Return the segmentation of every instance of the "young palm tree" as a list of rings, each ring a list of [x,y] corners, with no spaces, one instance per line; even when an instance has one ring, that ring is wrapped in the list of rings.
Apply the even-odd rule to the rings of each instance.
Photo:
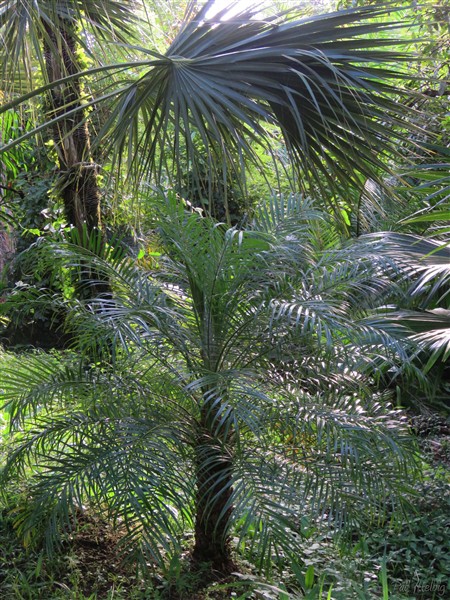
[[[110,281],[114,295],[88,302],[74,301],[68,323],[78,337],[77,353],[89,359],[38,354],[13,360],[1,369],[1,388],[13,429],[18,431],[2,475],[3,483],[25,472],[30,481],[29,499],[18,517],[23,534],[32,535],[44,524],[51,540],[62,522],[68,527],[80,508],[87,505],[125,524],[129,533],[124,540],[148,560],[164,561],[168,554],[180,552],[184,531],[194,530],[193,558],[210,564],[222,574],[232,571],[231,534],[246,544],[260,565],[280,550],[295,558],[305,519],[321,516],[338,525],[377,514],[397,500],[414,470],[414,447],[403,420],[371,386],[374,366],[394,368],[408,357],[398,339],[401,328],[384,326],[368,315],[370,306],[386,295],[390,283],[370,242],[337,251],[325,238],[326,218],[295,200],[274,203],[260,213],[253,228],[243,231],[229,229],[184,208],[175,197],[160,214],[157,250],[149,256],[149,270],[142,271],[131,259],[112,253],[101,256],[68,244],[50,246],[49,259],[82,268],[92,268]]]

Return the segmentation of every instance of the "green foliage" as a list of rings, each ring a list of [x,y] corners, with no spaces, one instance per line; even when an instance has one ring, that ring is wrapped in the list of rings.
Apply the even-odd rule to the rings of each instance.
[[[414,473],[415,448],[400,414],[388,408],[385,397],[375,394],[360,370],[376,361],[396,367],[396,355],[407,361],[403,348],[390,331],[382,330],[368,320],[363,309],[384,288],[370,246],[358,245],[348,250],[348,263],[331,251],[316,250],[305,207],[292,200],[261,213],[258,227],[248,231],[228,230],[172,202],[160,218],[160,243],[165,249],[152,272],[142,272],[133,261],[109,250],[103,258],[73,245],[49,245],[49,259],[108,275],[114,295],[86,303],[74,300],[68,322],[78,338],[78,349],[87,360],[77,360],[74,356],[28,355],[2,369],[3,397],[11,417],[13,443],[2,478],[5,482],[26,476],[32,501],[19,512],[17,526],[27,540],[45,531],[50,549],[62,530],[69,530],[77,512],[86,504],[128,529],[123,544],[142,560],[163,563],[182,552],[184,531],[192,529],[198,511],[198,460],[202,469],[232,456],[230,479],[210,480],[214,495],[206,495],[208,511],[219,498],[226,497],[226,536],[235,528],[237,538],[261,570],[266,570],[274,553],[298,556],[304,526],[298,517],[326,513],[337,527],[365,520],[402,500],[397,494]],[[206,427],[222,453],[213,459],[198,443],[198,426]]]
[[[417,505],[417,513],[400,527],[384,528],[372,533],[366,540],[370,553],[375,556],[385,552],[388,577],[394,598],[412,596],[418,600],[443,597],[450,591],[450,555],[449,538],[450,531],[449,510],[450,487],[447,480],[435,472],[426,482],[418,487],[417,492],[420,499]]]
[[[30,245],[40,231],[45,226],[46,220],[43,214],[49,204],[48,193],[52,185],[54,163],[48,158],[46,150],[34,139],[3,154],[0,161],[1,171],[1,183],[5,185],[2,191],[1,218],[11,222],[20,233],[17,243],[17,248],[19,252]],[[14,140],[24,133],[32,129],[31,121],[28,115],[12,111],[8,111],[2,118],[0,126],[0,140]]]
[[[450,355],[450,316],[449,305],[450,250],[447,244],[440,239],[436,240],[411,235],[387,232],[373,235],[372,239],[380,239],[379,251],[386,256],[391,258],[399,267],[406,293],[399,307],[383,316],[391,322],[397,322],[408,328],[410,338],[417,343],[423,372],[427,373],[432,372],[436,384],[434,390],[428,389],[427,398],[417,404],[432,404],[448,410],[448,380],[446,376],[447,360]],[[447,233],[442,239],[448,239]]]
[[[31,69],[33,57],[39,66],[43,66],[39,59],[43,57],[42,41],[58,52],[58,46],[65,42],[51,38],[49,25],[56,32],[76,23],[83,24],[82,30],[76,33],[81,47],[90,55],[90,46],[87,42],[86,34],[94,31],[100,39],[117,39],[126,43],[134,33],[130,23],[135,22],[135,17],[133,12],[134,2],[127,0],[92,0],[71,2],[70,11],[66,3],[58,0],[36,3],[29,0],[1,0],[0,5],[0,30],[2,38],[0,81],[2,81],[2,89],[8,91],[8,83],[16,82],[16,87],[23,91],[35,83],[29,78],[35,75]],[[46,79],[46,72],[41,72],[41,81]],[[3,60],[6,54],[9,60]]]
[[[429,396],[425,371],[443,378],[450,349],[448,334],[448,209],[448,136],[443,83],[417,96],[409,56],[392,37],[405,13],[375,4],[322,16],[304,16],[295,11],[256,20],[257,6],[239,11],[239,22],[207,17],[211,1],[197,14],[194,2],[166,54],[129,46],[132,2],[78,2],[70,15],[62,2],[47,2],[36,19],[36,3],[5,1],[0,3],[0,35],[14,56],[23,50],[25,28],[43,66],[42,43],[50,44],[48,22],[61,32],[68,25],[88,64],[81,78],[92,84],[93,97],[79,98],[80,106],[60,106],[65,115],[53,114],[53,126],[83,110],[99,134],[94,153],[105,159],[105,138],[117,164],[126,159],[141,188],[152,189],[148,174],[164,184],[172,177],[189,202],[171,196],[162,204],[139,189],[139,203],[145,206],[145,227],[158,230],[128,258],[125,245],[67,232],[63,243],[40,243],[22,257],[31,278],[21,277],[1,311],[21,324],[26,311],[34,323],[56,315],[70,336],[73,352],[0,356],[3,497],[10,512],[1,514],[0,528],[8,569],[0,589],[30,597],[54,593],[58,570],[49,569],[46,556],[52,553],[71,559],[70,578],[56,584],[71,587],[76,599],[101,597],[99,588],[87,593],[81,579],[80,552],[71,557],[64,550],[99,515],[120,530],[119,549],[130,563],[149,573],[148,565],[158,563],[160,577],[147,582],[147,598],[191,597],[201,578],[211,576],[211,565],[198,573],[186,568],[183,554],[190,549],[195,561],[202,535],[210,544],[213,569],[227,573],[233,568],[230,546],[255,568],[240,581],[221,581],[207,593],[214,597],[342,599],[399,596],[417,579],[424,587],[448,577],[446,537],[441,535],[448,506],[423,506],[410,523],[402,519],[418,469],[417,449],[402,413],[391,408],[392,396],[383,386],[413,386]],[[23,224],[24,241],[63,225],[56,211],[46,211],[51,180],[40,177],[51,166],[34,144],[35,131],[10,108],[50,90],[54,82],[3,105],[2,160],[8,174],[7,214]],[[279,197],[247,216],[243,230],[228,228],[185,208],[199,203],[222,220],[237,222],[249,200],[241,174],[250,171],[250,189],[258,196],[265,185],[304,188],[332,207],[343,231],[368,231],[397,222],[417,234],[430,224],[437,243],[402,234],[364,236],[344,244],[328,218],[297,197]],[[139,59],[88,69],[99,46],[90,36],[94,29],[101,37],[116,36]],[[25,76],[14,61],[2,62],[8,91],[24,91]],[[386,177],[399,159],[403,164],[401,206],[389,192]],[[115,580],[110,597],[143,597],[143,589]],[[357,532],[352,554],[336,545],[335,531]],[[426,9],[412,8],[413,28],[434,29]],[[56,83],[71,88],[80,73]],[[449,486],[431,482],[432,497]],[[134,222],[133,209],[125,205],[123,215]],[[427,53],[441,55],[439,40]],[[271,159],[280,173],[266,174]],[[28,555],[14,537],[26,541]],[[45,81],[45,69],[33,83]],[[442,80],[444,63],[435,69]],[[429,66],[417,60],[418,72]],[[75,272],[82,286],[73,287]]]
[[[67,537],[60,552],[49,560],[42,550],[25,548],[14,527],[11,515],[5,508],[0,511],[0,593],[3,600],[98,600],[155,600],[161,597],[157,582],[136,577],[136,573],[122,565],[111,535],[103,541],[101,537],[104,532],[99,529],[90,533],[83,532],[81,527],[72,540]],[[16,490],[15,496],[10,499],[11,503],[22,501]]]
[[[92,106],[102,111],[98,135],[99,143],[107,142],[114,157],[128,161],[127,166],[137,174],[135,182],[153,178],[164,185],[172,174],[179,185],[189,172],[197,189],[206,163],[210,184],[223,182],[224,194],[230,181],[244,173],[246,161],[265,169],[259,158],[261,144],[274,156],[273,167],[278,170],[280,153],[284,151],[289,173],[292,164],[297,166],[296,189],[308,189],[334,208],[337,216],[341,215],[338,199],[344,192],[346,202],[362,191],[368,177],[385,187],[384,173],[392,171],[386,161],[395,157],[398,144],[408,139],[407,132],[419,137],[421,130],[411,119],[415,113],[407,101],[415,94],[398,86],[398,82],[411,77],[401,65],[412,60],[411,54],[400,52],[389,34],[402,25],[391,16],[397,14],[392,7],[368,6],[317,16],[304,16],[300,10],[256,19],[258,7],[239,9],[232,20],[220,20],[220,15],[210,19],[211,0],[197,12],[195,2],[189,5],[186,19],[164,55],[147,48],[129,49],[139,54],[137,60],[88,70],[83,75],[97,78],[104,87],[82,107],[68,106],[64,113],[52,119],[51,124],[59,123],[79,111]],[[12,102],[16,104],[49,90],[50,84]],[[125,72],[128,78],[113,86],[109,74]],[[198,139],[205,150],[203,156],[197,152]],[[65,84],[70,84],[71,77],[65,78]]]
[[[311,533],[311,538],[303,543],[304,567],[298,571],[281,562],[283,580],[290,591],[305,589],[305,568],[309,564],[325,583],[325,589],[332,588],[332,598],[336,600],[365,599],[365,600],[388,597],[397,600],[445,598],[450,588],[449,539],[449,494],[448,471],[435,467],[429,470],[427,480],[417,485],[415,491],[415,511],[403,519],[397,514],[394,521],[387,521],[366,531],[355,529],[351,538],[334,536],[332,531],[316,531]],[[319,598],[316,582],[314,598]],[[293,594],[293,598],[310,597]]]

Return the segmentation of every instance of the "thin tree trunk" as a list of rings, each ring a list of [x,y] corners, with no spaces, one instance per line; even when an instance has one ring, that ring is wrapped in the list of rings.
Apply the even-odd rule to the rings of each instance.
[[[53,127],[53,138],[58,155],[61,174],[61,195],[64,203],[65,215],[69,224],[73,225],[81,232],[85,226],[88,233],[100,228],[100,192],[98,182],[97,166],[93,161],[91,155],[89,131],[84,112],[81,108],[81,88],[79,78],[74,78],[69,82],[52,89],[50,96],[49,116],[53,118],[57,116],[63,116],[73,109],[80,108],[80,110],[62,119]],[[54,82],[66,76],[75,75],[80,72],[80,66],[76,57],[77,47],[74,31],[75,24],[67,20],[60,19],[57,31],[45,22],[44,52],[46,69],[49,82]]]
[[[52,88],[49,99],[49,117],[54,118],[58,116],[64,117],[53,128],[53,138],[58,155],[60,172],[59,190],[64,204],[65,215],[69,224],[75,226],[79,233],[81,240],[95,236],[95,248],[102,248],[104,240],[101,227],[100,192],[98,181],[98,167],[92,159],[89,131],[85,113],[82,107],[82,92],[79,78],[75,77],[68,82]],[[45,34],[43,42],[45,62],[49,82],[54,82],[64,77],[78,74],[81,70],[77,54],[77,46],[75,32],[76,23],[68,19],[60,18],[54,28],[44,22]],[[110,296],[111,292],[109,284],[105,276],[84,267],[74,280],[78,296],[89,298],[99,295]],[[75,113],[68,113],[79,108]]]
[[[1,280],[4,268],[13,255],[15,247],[13,235],[10,228],[6,223],[2,221],[0,212],[0,280]],[[0,209],[6,212],[9,212],[7,207],[2,206],[2,203],[6,186],[6,178],[5,180],[6,167],[0,158]],[[2,131],[0,126],[0,145],[2,142]]]

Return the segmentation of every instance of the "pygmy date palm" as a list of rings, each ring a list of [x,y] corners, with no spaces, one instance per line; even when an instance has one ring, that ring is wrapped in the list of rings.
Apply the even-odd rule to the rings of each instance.
[[[392,372],[408,358],[399,339],[399,325],[381,328],[378,320],[369,316],[370,306],[384,298],[390,285],[370,241],[338,251],[324,241],[326,219],[294,199],[285,204],[276,202],[260,213],[254,227],[244,231],[229,229],[182,207],[174,198],[159,215],[159,229],[144,269],[126,257],[104,250],[104,256],[66,244],[50,246],[49,260],[93,270],[110,279],[113,296],[73,303],[68,325],[76,335],[78,356],[29,355],[2,367],[0,387],[13,429],[18,432],[2,475],[3,483],[26,473],[30,485],[29,500],[18,518],[22,532],[29,535],[45,526],[49,541],[55,537],[59,525],[70,526],[78,511],[87,506],[123,523],[128,531],[124,541],[147,560],[163,561],[167,554],[180,551],[185,531],[194,532],[193,559],[211,563],[214,570],[227,573],[233,568],[231,534],[260,562],[281,549],[290,557],[298,553],[304,519],[320,516],[342,525],[377,514],[398,499],[414,469],[414,450],[403,419],[371,385],[373,369],[387,364]]]

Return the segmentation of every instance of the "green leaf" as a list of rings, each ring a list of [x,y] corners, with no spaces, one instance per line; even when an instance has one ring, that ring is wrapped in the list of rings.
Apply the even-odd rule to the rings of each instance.
[[[312,588],[314,584],[314,569],[313,565],[309,565],[305,573],[305,586],[306,590],[312,589]]]
[[[341,209],[341,211],[340,211],[346,225],[350,226],[351,224],[351,222],[348,213],[345,209]]]
[[[300,586],[304,589],[306,589],[306,584],[305,577],[300,566],[299,566],[297,562],[293,561],[291,563],[291,568]]]
[[[429,214],[425,214],[415,217],[406,219],[401,222],[405,224],[425,222],[436,222],[441,220],[444,221],[450,221],[450,210],[444,210],[442,211],[434,211]]]

